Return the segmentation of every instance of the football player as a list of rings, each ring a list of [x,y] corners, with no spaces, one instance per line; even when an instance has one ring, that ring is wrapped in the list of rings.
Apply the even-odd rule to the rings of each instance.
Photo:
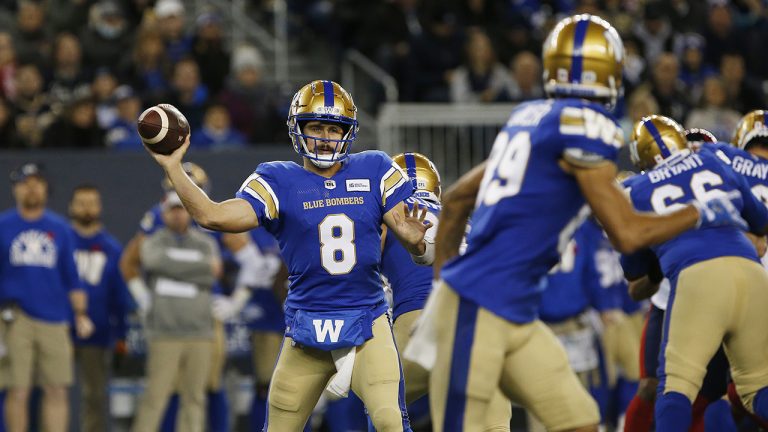
[[[382,259],[381,270],[391,286],[393,297],[393,327],[396,342],[399,350],[404,349],[408,343],[412,329],[418,320],[432,287],[432,274],[431,261],[414,262],[406,249],[399,243],[394,234],[388,232],[385,226],[382,238]],[[435,166],[426,156],[418,153],[404,153],[393,156],[393,161],[400,166],[416,189],[414,195],[405,201],[410,205],[417,203],[429,211],[427,218],[436,225],[440,210],[441,184],[440,176]],[[400,355],[405,383],[406,402],[410,404],[428,393],[429,372],[417,363],[404,358]],[[489,411],[486,417],[484,430],[504,431],[510,429],[511,403],[498,390],[490,405]],[[436,226],[432,226],[425,235],[425,241],[433,242]]]
[[[224,299],[220,292],[214,297],[213,312],[216,319],[214,323],[214,343],[212,365],[208,385],[208,421],[214,431],[225,431],[229,429],[228,403],[221,381],[222,374],[226,361],[226,342],[223,321],[237,313],[249,299],[250,291],[243,286],[239,286],[231,295],[231,300]],[[140,273],[141,264],[139,257],[139,251],[144,239],[162,226],[161,207],[159,203],[145,213],[140,222],[139,230],[126,246],[120,260],[120,269],[131,293],[137,304],[140,313],[145,314],[150,306],[150,294]],[[246,234],[233,234],[208,231],[217,241],[222,252],[229,253],[240,266],[240,274],[256,275],[260,270],[259,265],[262,260],[260,255]],[[210,182],[207,173],[197,164],[187,161],[183,166],[184,171],[200,187],[206,191],[210,189]],[[179,400],[175,395],[171,400],[163,429],[174,429],[176,407]],[[171,181],[167,177],[162,180],[161,185],[166,192],[172,189]]]
[[[637,213],[614,181],[617,172],[615,160],[623,141],[621,129],[605,105],[613,105],[620,92],[622,78],[623,44],[615,29],[598,17],[584,14],[566,18],[556,25],[544,43],[545,88],[552,99],[530,101],[517,106],[498,135],[489,159],[463,176],[444,196],[436,243],[434,271],[445,280],[433,293],[438,316],[429,317],[437,325],[438,356],[429,381],[434,430],[479,430],[491,396],[499,385],[508,397],[529,409],[551,430],[595,430],[599,421],[598,408],[568,366],[567,358],[556,338],[537,318],[538,303],[547,271],[558,261],[559,253],[587,213],[586,201],[619,251],[630,251],[665,241],[684,231],[699,226],[734,223],[738,216],[729,200],[722,197],[706,205],[683,206],[676,212],[660,216]],[[457,255],[469,213],[474,210],[466,254],[457,257],[441,269],[446,260]]]
[[[710,360],[723,343],[730,364],[733,379],[746,406],[765,418],[768,413],[768,369],[763,353],[768,347],[768,336],[763,330],[768,324],[764,309],[768,304],[768,275],[760,265],[755,247],[737,227],[723,226],[687,232],[652,248],[659,261],[663,274],[670,279],[671,291],[664,320],[658,370],[659,387],[655,410],[656,431],[686,431],[691,424],[691,404],[699,391]],[[671,119],[660,116],[649,116],[638,122],[633,131],[630,153],[636,167],[647,171],[628,182],[630,198],[638,210],[666,214],[693,200],[704,201],[713,196],[740,195],[736,205],[753,233],[763,236],[768,225],[768,210],[751,192],[746,179],[728,166],[722,155],[707,149],[705,144],[698,153],[690,152],[683,129]]]
[[[289,271],[290,288],[285,304],[286,334],[273,375],[268,396],[268,414],[265,431],[296,431],[302,428],[331,377],[333,386],[342,394],[350,388],[363,400],[376,430],[385,431],[410,430],[404,405],[401,372],[379,274],[381,226],[384,222],[414,256],[432,253],[423,237],[431,223],[423,221],[427,212],[416,204],[410,212],[402,202],[413,194],[413,187],[399,167],[384,152],[372,151],[349,154],[358,131],[357,110],[350,95],[338,83],[317,80],[305,85],[292,97],[287,124],[294,149],[302,158],[302,165],[291,162],[262,163],[243,183],[235,198],[221,202],[213,202],[184,172],[180,162],[189,145],[188,140],[170,156],[151,154],[168,175],[186,207],[201,226],[219,231],[240,232],[262,226],[277,238]]]

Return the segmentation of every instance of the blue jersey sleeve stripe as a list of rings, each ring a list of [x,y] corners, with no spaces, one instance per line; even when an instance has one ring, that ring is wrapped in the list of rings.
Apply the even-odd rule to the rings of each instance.
[[[664,142],[660,135],[660,133],[652,121],[645,121],[644,125],[654,139],[659,148],[661,152],[662,157],[665,159],[671,155],[671,153],[669,149]]]
[[[416,172],[416,164],[414,155],[411,153],[405,153],[404,157],[406,165],[407,174],[410,180],[413,184],[414,188],[418,188]]]
[[[576,83],[581,81],[583,62],[582,47],[591,21],[587,20],[582,20],[577,23],[575,30],[573,51],[572,58],[572,72],[571,81]]]
[[[325,106],[328,107],[334,106],[334,97],[333,86],[330,81],[322,81],[323,85],[324,103]]]

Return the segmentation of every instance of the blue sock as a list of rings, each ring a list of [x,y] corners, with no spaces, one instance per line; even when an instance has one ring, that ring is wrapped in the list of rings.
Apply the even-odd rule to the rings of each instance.
[[[705,432],[737,432],[737,427],[732,416],[730,406],[728,402],[722,399],[708,405],[704,414],[704,422]]]
[[[211,432],[229,432],[229,420],[228,403],[225,391],[221,389],[214,392],[208,392],[207,397],[208,397],[207,401],[208,421]]]
[[[655,414],[656,432],[674,432],[687,431],[691,425],[692,419],[692,404],[685,395],[677,392],[671,392],[658,396],[655,406]]]
[[[249,432],[261,432],[265,424],[267,411],[266,388],[263,392],[256,389],[254,394],[252,400],[249,418]]]
[[[638,386],[638,381],[631,381],[623,379],[619,379],[618,388],[616,393],[617,405],[617,411],[619,415],[624,414],[627,408],[637,392]]]
[[[753,412],[758,416],[765,420],[768,420],[768,387],[765,387],[758,391],[753,401]]]
[[[4,408],[6,395],[6,391],[2,390],[4,391],[0,391],[0,432],[6,432],[5,426],[4,413]]]
[[[178,413],[179,405],[179,394],[173,394],[169,400],[160,428],[160,432],[175,432],[176,418]]]

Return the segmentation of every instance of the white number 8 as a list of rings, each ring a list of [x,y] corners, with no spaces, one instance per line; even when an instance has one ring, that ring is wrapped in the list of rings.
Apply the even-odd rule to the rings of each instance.
[[[354,228],[354,222],[344,214],[332,214],[325,217],[322,222],[318,225],[321,255],[321,263],[323,267],[330,275],[340,275],[349,273],[356,263],[356,251],[354,241],[355,237]],[[336,256],[339,251],[342,257],[337,261]]]

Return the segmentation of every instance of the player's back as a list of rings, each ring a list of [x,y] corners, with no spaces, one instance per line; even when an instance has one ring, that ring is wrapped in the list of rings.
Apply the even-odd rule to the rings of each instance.
[[[538,302],[546,273],[559,260],[559,253],[588,212],[580,212],[585,202],[575,178],[560,167],[561,158],[578,165],[592,165],[615,160],[623,139],[618,125],[602,105],[578,99],[535,100],[518,106],[497,137],[486,167],[476,204],[466,253],[448,264],[442,273],[445,280],[463,297],[469,298],[500,316],[515,322],[528,322],[536,318]]]
[[[382,255],[381,272],[387,279],[392,289],[393,299],[393,320],[407,312],[418,309],[422,309],[431,290],[433,274],[432,266],[419,265],[413,262],[410,254],[396,238],[395,234],[388,230],[386,236]],[[407,199],[406,203],[411,207],[415,202],[422,208],[426,208],[428,212],[427,219],[431,221],[436,225],[440,210],[440,204],[413,197]]]
[[[688,203],[695,200],[704,202],[718,196],[723,196],[730,192],[740,192],[742,197],[733,203],[752,226],[765,223],[766,209],[750,193],[749,186],[744,178],[735,172],[715,153],[706,150],[692,154],[686,151],[681,152],[655,168],[632,178],[626,183],[633,203],[639,211],[652,211],[659,214],[666,214],[682,208]],[[689,230],[670,240],[652,248],[658,257],[665,276],[674,281],[681,270],[695,263],[723,256],[738,256],[757,261],[757,255],[754,247],[739,228],[731,226],[720,226],[694,230]]]
[[[744,177],[750,185],[752,193],[760,199],[764,204],[768,205],[768,160],[761,158],[743,150],[726,143],[720,142],[715,143],[706,143],[702,145],[702,150],[712,152],[719,156],[724,154],[725,158],[720,157],[731,166],[733,170]]]

